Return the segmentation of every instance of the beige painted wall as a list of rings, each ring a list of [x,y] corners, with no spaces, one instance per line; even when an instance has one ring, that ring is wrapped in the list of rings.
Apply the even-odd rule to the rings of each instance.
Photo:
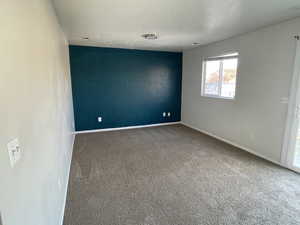
[[[28,0],[24,1],[10,0],[2,0],[0,10],[0,134],[0,209],[2,213],[3,225],[57,225],[61,224],[69,167],[71,158],[73,138],[72,132],[73,116],[68,51],[68,44],[59,26],[50,0]],[[15,137],[19,138],[23,157],[13,170],[10,166],[6,146],[9,141]]]
[[[192,50],[183,52],[183,81],[182,104],[182,121],[194,127],[222,138],[249,149],[258,154],[275,161],[280,162],[288,105],[281,102],[282,98],[288,97],[293,70],[293,64],[296,46],[294,35],[300,34],[300,17],[286,22],[271,26],[243,35],[220,42],[212,44]],[[202,58],[219,55],[233,51],[238,51],[240,55],[240,63],[237,81],[236,100],[215,99],[201,96]]]

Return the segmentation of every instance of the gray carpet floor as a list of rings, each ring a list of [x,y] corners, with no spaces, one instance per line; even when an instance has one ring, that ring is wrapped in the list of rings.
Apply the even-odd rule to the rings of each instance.
[[[181,125],[108,132],[84,134],[77,135],[75,143],[70,175],[64,225],[232,225],[293,225],[300,224],[300,175],[275,165],[241,150]]]

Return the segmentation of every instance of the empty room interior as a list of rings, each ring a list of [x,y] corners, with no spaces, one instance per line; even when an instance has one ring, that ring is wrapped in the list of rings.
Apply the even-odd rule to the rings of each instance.
[[[1,0],[0,15],[0,149],[0,225],[300,225],[300,0],[294,0],[48,0]]]

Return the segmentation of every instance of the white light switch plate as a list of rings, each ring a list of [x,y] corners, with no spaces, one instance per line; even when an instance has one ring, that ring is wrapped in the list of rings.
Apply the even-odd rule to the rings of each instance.
[[[9,154],[10,162],[11,166],[14,167],[16,163],[20,160],[21,156],[21,151],[18,139],[15,139],[13,140],[7,144],[8,154]]]

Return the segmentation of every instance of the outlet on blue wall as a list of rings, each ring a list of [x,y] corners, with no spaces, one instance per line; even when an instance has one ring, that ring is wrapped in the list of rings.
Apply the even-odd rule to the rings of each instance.
[[[129,126],[144,125],[180,121],[181,113],[181,91],[182,69],[182,53],[134,50],[92,47],[74,46],[70,46],[70,56],[72,85],[76,131]],[[163,117],[163,112],[171,112],[171,117]],[[98,121],[98,117],[102,118],[101,122]]]

